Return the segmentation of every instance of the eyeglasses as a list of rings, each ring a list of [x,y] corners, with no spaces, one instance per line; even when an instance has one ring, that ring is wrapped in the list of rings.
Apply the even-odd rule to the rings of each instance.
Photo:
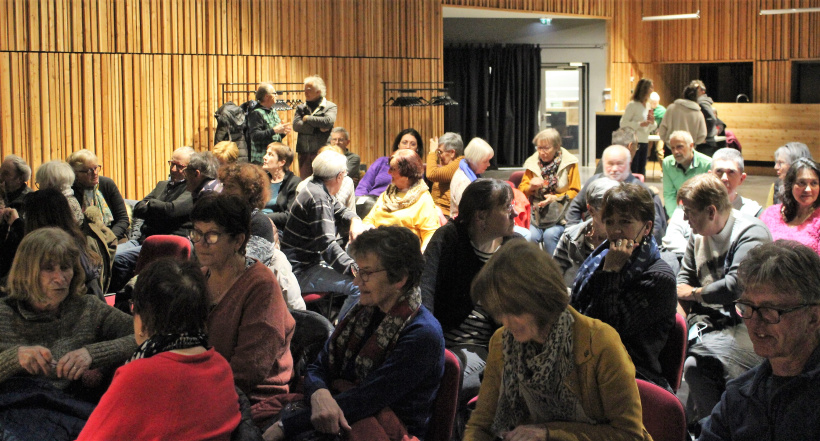
[[[757,312],[760,318],[764,323],[771,324],[776,324],[780,322],[782,315],[812,306],[816,306],[817,304],[808,303],[786,308],[779,308],[763,306],[755,306],[738,300],[734,301],[736,313],[744,319],[751,319],[754,313]]]
[[[188,167],[185,165],[183,165],[177,162],[168,160],[170,161],[167,161],[171,169],[175,168],[179,171],[183,171]]]
[[[354,277],[358,277],[364,282],[368,282],[371,275],[377,273],[387,271],[386,269],[372,270],[361,270],[355,262],[352,266],[352,273]]]
[[[95,167],[89,168],[85,170],[75,170],[75,173],[90,174],[97,174],[101,171],[102,165],[98,165]]]
[[[198,230],[194,229],[190,231],[188,236],[193,243],[198,243],[204,239],[204,243],[209,245],[213,245],[217,243],[223,233],[211,231],[204,233]]]

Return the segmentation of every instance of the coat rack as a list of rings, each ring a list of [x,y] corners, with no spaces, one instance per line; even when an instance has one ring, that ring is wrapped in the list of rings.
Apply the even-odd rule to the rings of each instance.
[[[388,108],[421,107],[458,105],[458,102],[451,98],[449,94],[449,89],[453,84],[453,82],[382,82],[383,88],[383,145],[387,155],[388,143],[387,112]],[[423,96],[432,96],[428,99]]]
[[[288,111],[303,103],[302,99],[298,98],[280,99],[279,96],[287,97],[289,93],[295,95],[299,93],[304,93],[304,89],[284,90],[279,90],[278,86],[286,86],[303,85],[303,83],[271,83],[277,90],[277,98],[273,106],[273,110],[280,111]],[[222,103],[227,102],[227,96],[234,94],[255,94],[257,89],[245,90],[241,88],[257,87],[259,83],[219,83],[222,95]],[[243,103],[237,103],[238,106]],[[235,90],[233,88],[240,88]]]

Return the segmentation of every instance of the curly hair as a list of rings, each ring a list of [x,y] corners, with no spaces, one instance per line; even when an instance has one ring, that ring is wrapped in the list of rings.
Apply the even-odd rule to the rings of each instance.
[[[421,156],[423,155],[424,149],[422,138],[418,131],[412,128],[407,128],[398,133],[393,142],[392,149],[394,152],[398,150],[401,140],[405,135],[410,134],[416,139],[417,143],[417,148],[416,152]]]
[[[817,178],[820,179],[820,169],[817,163],[808,158],[797,158],[791,165],[784,179],[783,185],[780,189],[780,198],[782,202],[782,213],[786,222],[791,222],[797,216],[799,209],[799,205],[793,194],[792,190],[796,182],[801,171],[807,169],[812,170]],[[820,196],[812,205],[813,210],[820,207]]]
[[[253,208],[262,209],[270,198],[269,183],[269,179],[266,172],[260,166],[249,163],[234,163],[226,165],[219,169],[218,175],[224,189],[231,187],[238,189],[242,196]]]
[[[395,166],[401,176],[406,177],[410,179],[410,184],[413,185],[419,181],[422,178],[424,170],[424,165],[420,157],[414,151],[406,149],[402,149],[395,152],[390,158],[391,163],[395,161]]]

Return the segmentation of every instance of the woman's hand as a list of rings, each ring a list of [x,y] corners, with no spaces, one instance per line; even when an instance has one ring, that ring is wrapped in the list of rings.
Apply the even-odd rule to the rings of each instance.
[[[639,245],[637,242],[627,239],[618,239],[610,243],[609,251],[607,255],[605,256],[603,269],[606,271],[618,272],[622,269],[629,259],[634,251]]]
[[[555,195],[549,194],[551,195],[546,195],[544,200],[537,203],[538,207],[543,207],[547,205],[557,201],[557,196]]]
[[[537,177],[537,176],[532,178],[529,182],[531,188],[534,189],[541,188],[539,187],[543,186],[544,181],[541,177]]]
[[[503,438],[504,441],[546,441],[549,439],[546,427],[542,425],[522,425],[515,428],[513,431],[507,432]]]
[[[311,395],[311,423],[317,431],[330,434],[339,434],[342,429],[348,431],[351,429],[347,422],[343,413],[338,404],[327,389],[319,389]]]
[[[64,355],[57,364],[56,374],[58,378],[63,378],[71,380],[78,380],[84,372],[87,371],[91,364],[92,360],[90,354],[86,348],[82,348],[70,352]]]
[[[432,153],[436,152],[438,145],[439,145],[437,136],[433,138],[430,138],[429,142],[430,148],[430,152]]]
[[[22,368],[31,375],[50,375],[51,371],[51,367],[52,355],[49,349],[42,346],[20,346],[18,349],[18,361]]]
[[[263,439],[266,441],[280,441],[284,439],[285,435],[283,430],[280,426],[278,422],[272,425],[271,427],[267,429],[263,435]]]
[[[282,123],[274,127],[274,132],[278,134],[289,134],[292,130],[292,123],[288,122],[289,123]]]

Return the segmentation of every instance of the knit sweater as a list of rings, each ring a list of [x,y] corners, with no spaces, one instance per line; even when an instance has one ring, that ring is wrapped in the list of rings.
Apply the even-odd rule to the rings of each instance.
[[[801,224],[797,226],[789,226],[784,220],[781,214],[782,204],[778,204],[768,207],[763,213],[760,218],[768,227],[772,235],[772,240],[785,239],[797,241],[811,248],[820,255],[820,208],[818,208]]]
[[[7,297],[0,301],[0,383],[11,376],[25,373],[18,360],[18,347],[38,345],[48,348],[51,352],[53,361],[57,361],[68,352],[83,348],[87,349],[92,359],[90,369],[119,365],[131,356],[137,347],[134,337],[133,319],[128,315],[109,306],[94,296],[84,295],[79,297],[69,296],[59,306],[57,312],[38,312],[31,308],[27,302]],[[53,382],[57,387],[66,388],[71,381],[53,378]]]
[[[696,146],[705,143],[707,132],[706,121],[697,102],[681,98],[676,100],[667,109],[663,119],[658,128],[658,134],[662,141],[667,144],[669,143],[669,137],[674,131],[683,130],[689,132],[693,139]]]
[[[642,103],[633,100],[628,103],[626,107],[623,115],[620,120],[620,127],[628,127],[634,130],[636,134],[639,143],[647,143],[649,135],[651,132],[657,129],[657,124],[653,122],[653,123],[643,126],[640,124],[647,120],[649,109]]]
[[[385,205],[385,193],[382,193],[370,212],[363,221],[364,224],[371,225],[377,227],[384,225],[393,225],[405,227],[409,229],[418,236],[421,242],[422,253],[425,250],[430,240],[440,224],[437,212],[432,198],[429,192],[425,191],[417,201],[410,206],[391,212],[386,210]]]
[[[437,155],[434,151],[427,154],[426,175],[427,179],[432,182],[431,192],[435,205],[439,206],[445,216],[450,216],[450,183],[455,173],[458,169],[463,156],[458,156],[446,165],[439,165],[437,162]]]
[[[392,181],[389,171],[389,156],[379,157],[370,167],[360,181],[355,191],[355,196],[373,196],[378,197],[381,193],[385,191],[388,186]]]

